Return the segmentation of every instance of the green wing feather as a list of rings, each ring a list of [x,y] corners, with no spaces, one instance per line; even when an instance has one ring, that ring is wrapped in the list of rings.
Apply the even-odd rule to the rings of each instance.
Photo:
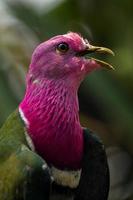
[[[12,114],[11,114],[3,126],[0,130],[0,200],[29,200],[40,199],[38,200],[44,199],[48,199],[49,193],[50,177],[47,168],[44,171],[42,167],[44,164],[46,165],[45,161],[34,152],[30,150],[26,140],[24,132],[25,128],[23,123],[19,115],[18,111],[16,111]],[[41,188],[42,186],[43,184],[43,188]]]

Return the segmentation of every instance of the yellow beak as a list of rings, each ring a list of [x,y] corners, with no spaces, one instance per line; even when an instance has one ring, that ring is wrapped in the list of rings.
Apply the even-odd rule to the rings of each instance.
[[[87,52],[85,53],[95,53],[93,52],[99,53],[110,54],[114,56],[115,55],[113,51],[111,49],[104,47],[95,46],[91,45],[87,45],[87,47],[85,51]],[[114,67],[108,63],[104,61],[91,57],[89,58],[93,60],[94,60],[102,66],[108,69],[113,69],[114,71]]]
[[[95,46],[88,44],[86,44],[86,49],[83,51],[77,53],[78,56],[82,56],[96,52],[96,53],[109,54],[113,55],[113,56],[115,55],[113,51],[111,49],[104,47]],[[91,57],[88,58],[94,60],[103,67],[104,67],[108,69],[113,69],[114,71],[114,67],[108,63],[104,61]]]

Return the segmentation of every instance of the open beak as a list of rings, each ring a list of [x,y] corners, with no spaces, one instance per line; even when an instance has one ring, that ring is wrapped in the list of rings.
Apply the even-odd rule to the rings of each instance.
[[[87,45],[87,46],[85,50],[78,53],[79,56],[83,56],[88,54],[95,53],[95,52],[98,53],[106,54],[110,54],[114,56],[115,55],[113,51],[111,49],[103,47],[95,46],[88,44]],[[114,67],[108,63],[104,61],[91,57],[88,58],[91,59],[95,61],[103,67],[107,68],[108,69],[113,69],[114,71]]]

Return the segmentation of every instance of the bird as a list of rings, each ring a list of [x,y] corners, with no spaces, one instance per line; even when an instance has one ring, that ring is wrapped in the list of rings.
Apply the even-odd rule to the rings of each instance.
[[[78,91],[80,85],[87,75],[93,71],[102,67],[109,69],[114,69],[110,64],[101,60],[91,57],[91,53],[105,53],[114,55],[113,51],[109,48],[96,46],[92,45],[78,33],[73,32],[69,32],[63,35],[57,35],[38,45],[33,52],[26,78],[26,89],[25,94],[17,109],[9,116],[3,125],[0,130],[0,200],[52,200],[103,200],[107,200],[109,189],[109,169],[105,149],[103,144],[99,137],[88,128],[83,127],[80,123],[79,114]]]

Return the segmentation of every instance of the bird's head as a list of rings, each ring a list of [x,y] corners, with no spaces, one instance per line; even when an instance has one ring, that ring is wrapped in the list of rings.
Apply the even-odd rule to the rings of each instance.
[[[102,66],[107,68],[109,69],[113,69],[113,67],[109,64],[100,60],[91,57],[91,53],[95,52],[98,53],[106,53],[113,54],[113,53],[110,49],[102,47],[92,46],[87,40],[82,38],[79,34],[71,32],[68,33],[64,35],[59,35],[52,38],[42,43],[37,47],[33,53],[31,62],[30,66],[29,75],[32,76],[33,80],[39,79],[41,80],[46,78],[47,79],[61,79],[67,81],[75,80],[75,81],[80,83],[83,78],[90,72]],[[86,57],[86,55],[90,55],[90,57]]]

